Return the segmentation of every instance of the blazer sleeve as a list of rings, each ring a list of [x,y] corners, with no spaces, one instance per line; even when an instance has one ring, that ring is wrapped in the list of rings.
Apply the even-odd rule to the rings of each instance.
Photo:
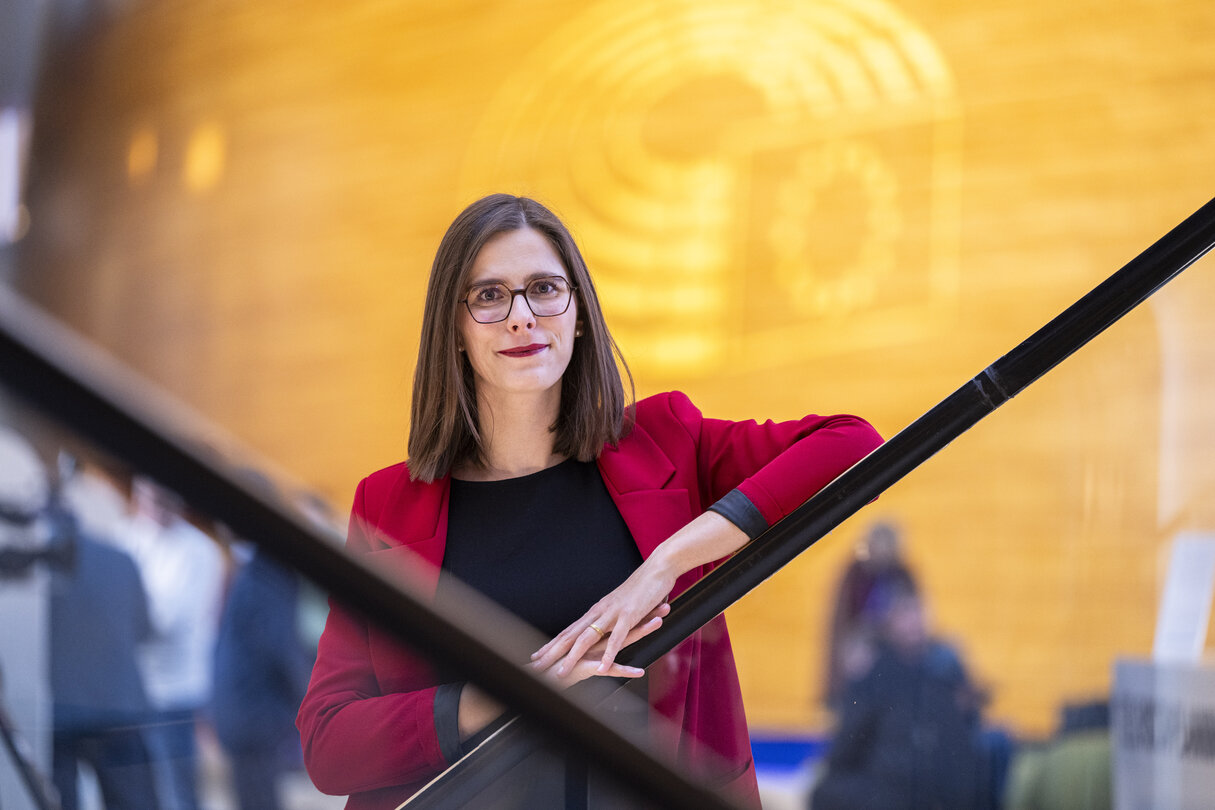
[[[779,422],[733,421],[705,418],[685,394],[673,392],[668,401],[672,412],[692,437],[697,449],[702,503],[708,506],[736,488],[753,504],[769,525],[786,516],[840,474],[881,444],[882,438],[868,422],[856,416],[844,415],[821,416],[809,415],[798,420]]]
[[[331,599],[329,617],[319,642],[317,660],[297,718],[306,769],[318,789],[327,794],[347,795],[426,779],[449,765],[440,750],[434,722],[434,685],[407,691],[383,691],[375,669],[377,630],[361,616]],[[346,547],[351,553],[360,554],[372,551],[364,516],[365,480],[357,491]],[[393,659],[394,668],[414,667],[413,680],[421,684],[431,681],[427,665],[419,658],[401,655]]]

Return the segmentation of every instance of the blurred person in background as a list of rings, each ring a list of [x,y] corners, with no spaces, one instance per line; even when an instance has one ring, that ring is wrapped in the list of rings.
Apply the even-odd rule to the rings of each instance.
[[[1051,738],[1041,743],[1020,746],[1011,766],[1005,794],[1005,810],[1109,810],[1113,805],[1112,745],[1110,731],[1110,707],[1107,699],[1092,702],[1067,704],[1061,708],[1059,726]]]
[[[971,680],[955,648],[930,634],[923,604],[916,590],[905,587],[887,590],[876,607],[880,621],[873,662],[866,673],[844,685],[839,720],[828,751],[825,773],[812,792],[811,810],[849,810],[872,807],[887,810],[986,810],[997,807],[1010,751],[999,734],[986,734],[981,725],[981,709],[987,697]]]
[[[230,587],[216,645],[214,685],[210,714],[214,729],[231,767],[234,788],[241,810],[278,810],[281,806],[281,781],[286,772],[302,769],[302,751],[294,723],[311,671],[316,651],[307,648],[300,634],[299,609],[300,589],[297,574],[277,564],[265,551],[258,549],[237,571]]]
[[[564,686],[593,676],[646,677],[653,712],[676,721],[682,733],[662,738],[673,758],[746,807],[758,807],[759,798],[738,681],[724,618],[719,616],[647,672],[614,661],[622,647],[659,627],[668,601],[881,443],[867,422],[852,416],[810,416],[783,423],[733,422],[705,417],[682,392],[663,393],[630,405],[591,277],[569,232],[553,213],[531,199],[496,194],[475,202],[455,219],[440,243],[430,276],[412,402],[408,460],[363,479],[356,493],[346,548],[374,565],[429,573],[439,594],[459,579],[553,638],[532,656],[531,665]],[[436,670],[356,612],[333,603],[299,721],[309,773],[325,793],[351,794],[347,808],[393,808],[457,758],[503,708],[474,686]],[[551,782],[511,773],[536,798],[517,807],[598,806],[595,792],[564,790],[559,773]]]
[[[82,454],[71,458],[71,473],[60,482],[60,501],[79,523],[81,532],[112,545],[119,545],[131,518],[131,485],[133,476],[125,466],[96,455]]]
[[[150,639],[151,626],[142,578],[131,556],[113,546],[82,533],[75,536],[76,565],[51,577],[51,668],[54,703],[54,777],[64,810],[76,808],[77,760],[85,761],[94,770],[106,809],[158,807],[153,765],[145,730],[153,716],[138,666],[139,647]]]
[[[917,590],[915,577],[904,559],[900,535],[896,525],[884,521],[872,525],[854,549],[854,555],[840,579],[832,609],[828,638],[827,669],[825,679],[824,701],[831,710],[839,710],[843,692],[848,682],[865,673],[872,663],[880,622],[878,607],[896,589],[913,593]]]
[[[214,648],[222,602],[226,562],[217,542],[185,518],[178,498],[149,479],[136,476],[131,485],[133,513],[115,541],[129,552],[139,566],[147,590],[153,634],[140,653],[141,668],[155,714],[149,736],[157,766],[161,803],[165,810],[198,810],[198,721],[211,696]]]
[[[278,563],[266,552],[234,537],[230,544],[240,561],[228,591],[216,645],[213,692],[210,715],[218,739],[230,763],[234,791],[241,810],[279,810],[283,805],[284,777],[303,770],[302,749],[294,721],[305,692],[316,655],[317,636],[312,633],[311,607],[316,594],[296,573]],[[319,526],[332,526],[332,518],[323,500],[309,493],[297,499],[302,513]]]
[[[151,713],[137,661],[138,646],[151,634],[147,603],[139,571],[130,556],[80,530],[80,517],[58,505],[54,481],[33,448],[16,432],[0,427],[0,531],[26,533],[29,548],[40,548],[50,571],[49,628],[49,662],[52,703],[52,777],[63,810],[90,805],[79,796],[80,766],[83,762],[94,774],[102,805],[109,810],[154,810],[158,807],[152,765],[143,729]]]

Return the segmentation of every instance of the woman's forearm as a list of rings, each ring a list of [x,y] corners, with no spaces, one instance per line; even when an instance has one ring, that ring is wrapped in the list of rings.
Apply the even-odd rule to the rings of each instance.
[[[663,572],[673,580],[698,567],[728,557],[744,546],[749,540],[747,534],[726,518],[709,510],[691,521],[658,546],[641,568],[650,566],[657,571]]]

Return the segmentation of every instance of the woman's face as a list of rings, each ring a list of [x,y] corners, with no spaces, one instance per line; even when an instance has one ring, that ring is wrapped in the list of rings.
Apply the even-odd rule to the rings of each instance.
[[[524,294],[512,296],[506,319],[493,323],[478,323],[465,304],[459,304],[458,331],[461,344],[473,369],[478,399],[493,399],[504,395],[546,393],[559,397],[561,379],[572,355],[578,318],[576,295],[571,291],[569,305],[563,314],[545,317],[535,316]],[[461,291],[461,298],[478,285],[500,283],[510,290],[524,289],[535,279],[560,277],[570,283],[569,274],[548,239],[530,227],[497,234],[486,243],[475,259],[467,288]]]

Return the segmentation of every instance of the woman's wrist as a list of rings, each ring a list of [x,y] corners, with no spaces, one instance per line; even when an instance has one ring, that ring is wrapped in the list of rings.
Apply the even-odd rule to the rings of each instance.
[[[647,569],[650,574],[656,578],[668,580],[672,582],[689,569],[682,566],[686,563],[682,558],[686,556],[686,549],[682,548],[679,542],[677,533],[656,547],[649,557],[643,564],[642,568]]]
[[[749,538],[745,532],[729,520],[716,512],[707,511],[686,525],[657,547],[647,562],[652,562],[656,572],[674,579],[699,566],[719,560],[732,554],[748,542]]]
[[[481,730],[505,711],[502,706],[472,684],[465,684],[460,694],[457,715],[457,725],[461,741],[466,740]]]

